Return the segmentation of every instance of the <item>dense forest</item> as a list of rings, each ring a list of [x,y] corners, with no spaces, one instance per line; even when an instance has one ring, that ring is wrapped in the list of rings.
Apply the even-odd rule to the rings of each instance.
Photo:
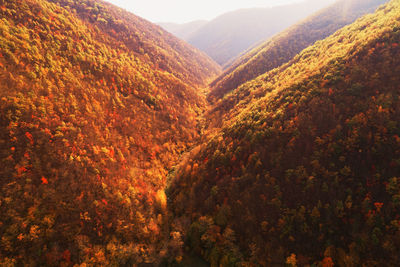
[[[388,1],[386,0],[340,0],[301,22],[278,34],[247,53],[236,59],[226,71],[211,83],[211,92],[208,98],[210,102],[216,102],[226,94],[238,87],[242,84],[283,64],[288,62],[300,52],[317,41],[325,38],[332,34],[339,29],[353,22],[358,18],[365,14],[373,12],[378,6]]]
[[[167,192],[174,215],[174,228],[183,233],[189,251],[204,258],[213,266],[311,266],[395,266],[399,265],[400,237],[400,181],[400,94],[400,6],[398,1],[392,1],[372,15],[368,15],[301,52],[293,61],[244,84],[227,96],[227,113],[223,116],[224,126],[192,151],[175,170]]]
[[[194,144],[198,137],[197,117],[205,107],[204,96],[199,93],[199,88],[205,87],[208,81],[219,72],[219,66],[206,56],[158,27],[131,14],[101,1],[85,0],[76,1],[58,0],[8,0],[0,2],[0,193],[0,266],[70,266],[74,262],[92,266],[131,265],[143,262],[155,263],[165,256],[168,239],[163,237],[166,218],[164,186],[166,174],[182,152]]]
[[[244,267],[271,266],[399,266],[400,259],[400,0],[342,0],[279,34],[239,58],[230,69],[221,74],[221,67],[204,53],[144,19],[100,0],[0,0],[0,266],[179,266]]]

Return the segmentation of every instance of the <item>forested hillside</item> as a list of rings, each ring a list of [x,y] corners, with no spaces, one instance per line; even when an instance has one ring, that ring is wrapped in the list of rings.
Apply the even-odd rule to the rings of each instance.
[[[205,107],[204,97],[198,91],[219,72],[219,67],[204,54],[174,37],[157,26],[102,1],[84,0],[77,1],[59,0],[0,0],[0,237],[0,266],[71,266],[77,263],[87,266],[130,266],[143,263],[157,265],[161,259],[168,257],[168,236],[164,238],[166,217],[166,201],[164,192],[165,176],[180,154],[195,143],[198,136],[197,117]]]
[[[208,84],[220,74],[220,66],[206,55],[158,26],[105,2],[96,0],[0,0],[0,266],[209,266],[213,267],[244,266],[398,266],[400,257],[400,0],[393,0],[376,9],[384,0],[342,0],[278,35],[246,54],[208,88]],[[207,100],[205,93],[211,90]]]
[[[303,51],[289,63],[244,84],[226,97],[225,106],[220,104],[220,111],[225,107],[224,125],[214,136],[191,151],[172,175],[168,193],[169,204],[174,216],[174,228],[184,236],[186,250],[205,259],[213,266],[397,266],[399,262],[400,240],[400,119],[400,1],[392,0],[373,14],[364,17]]]
[[[361,16],[365,14],[374,12],[378,6],[389,0],[341,0],[299,23],[276,35],[262,44],[240,57],[221,75],[216,80],[211,83],[211,92],[208,99],[212,102],[216,102],[228,93],[247,81],[251,80],[262,74],[263,74],[288,62],[301,51],[315,42],[324,39],[342,27],[351,23]]]

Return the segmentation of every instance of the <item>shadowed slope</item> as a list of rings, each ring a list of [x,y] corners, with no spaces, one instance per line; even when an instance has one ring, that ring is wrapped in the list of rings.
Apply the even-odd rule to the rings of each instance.
[[[400,236],[399,212],[400,182],[398,177],[400,172],[400,99],[399,94],[400,74],[400,6],[398,1],[392,1],[372,15],[368,15],[303,51],[289,63],[245,84],[226,98],[237,104],[229,107],[230,112],[224,118],[224,127],[213,137],[192,151],[177,169],[168,193],[177,231],[183,230],[187,246],[214,266],[245,265],[282,266],[286,264],[334,266],[394,266],[399,262]]]

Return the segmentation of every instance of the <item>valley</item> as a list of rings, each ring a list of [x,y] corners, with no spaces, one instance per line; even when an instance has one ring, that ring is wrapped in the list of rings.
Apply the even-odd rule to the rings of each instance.
[[[225,70],[205,53],[142,18],[106,2],[94,0],[0,0],[0,266],[324,266],[398,266],[400,259],[400,3],[396,0],[340,0],[289,27],[283,23],[281,31],[234,59]],[[180,31],[187,35],[191,27],[202,27],[205,22],[199,21]]]

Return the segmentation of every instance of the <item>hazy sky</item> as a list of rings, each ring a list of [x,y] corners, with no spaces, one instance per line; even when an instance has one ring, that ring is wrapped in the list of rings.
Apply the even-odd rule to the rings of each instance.
[[[223,13],[241,8],[262,7],[267,7],[302,1],[303,0],[106,0],[131,12],[153,22],[173,22],[182,23],[202,19],[210,20]]]

